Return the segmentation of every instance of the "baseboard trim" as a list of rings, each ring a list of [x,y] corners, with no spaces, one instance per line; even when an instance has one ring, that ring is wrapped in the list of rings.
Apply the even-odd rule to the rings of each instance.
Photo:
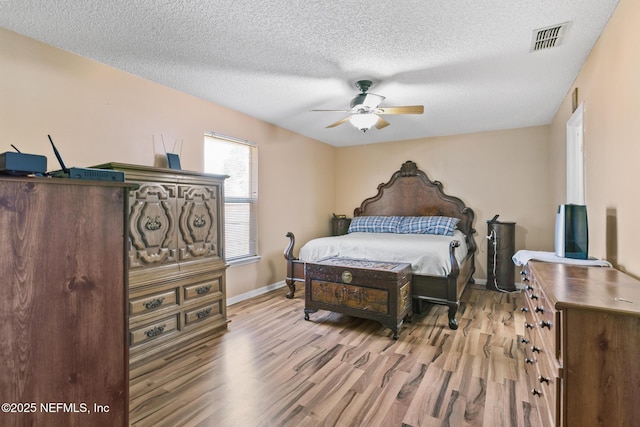
[[[248,292],[247,292],[227,299],[227,306],[229,306],[246,300],[286,286],[285,280],[271,284]]]

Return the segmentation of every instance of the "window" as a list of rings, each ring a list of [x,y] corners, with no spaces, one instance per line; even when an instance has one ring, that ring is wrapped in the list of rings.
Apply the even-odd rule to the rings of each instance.
[[[568,121],[566,126],[567,138],[567,203],[572,203],[581,205],[585,204],[584,142],[584,109],[583,104],[580,104]]]
[[[257,146],[253,143],[213,133],[206,132],[204,140],[204,169],[205,173],[222,174],[230,176],[225,181],[225,259],[231,263],[249,259],[257,256],[257,204],[258,200],[257,185]]]

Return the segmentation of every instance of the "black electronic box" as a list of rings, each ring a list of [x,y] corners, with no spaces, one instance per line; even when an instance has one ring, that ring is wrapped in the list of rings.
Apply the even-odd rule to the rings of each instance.
[[[6,152],[0,154],[0,173],[9,175],[24,176],[34,174],[45,174],[47,167],[47,158],[41,155],[29,154],[18,152]]]

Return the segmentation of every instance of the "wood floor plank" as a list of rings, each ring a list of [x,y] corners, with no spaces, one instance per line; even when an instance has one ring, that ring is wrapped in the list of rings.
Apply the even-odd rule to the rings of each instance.
[[[399,340],[392,340],[392,331],[376,322],[321,310],[311,314],[309,322],[303,319],[304,293],[299,293],[291,301],[279,290],[230,306],[228,331],[169,356],[132,369],[130,387],[131,408],[130,419],[133,426],[219,426],[223,427],[344,426],[416,427],[421,426],[537,426],[539,420],[523,366],[524,349],[519,340],[524,333],[524,316],[519,310],[523,295],[494,292],[478,285],[470,285],[464,293],[458,315],[460,326],[456,331],[448,328],[447,306],[426,305],[424,311],[402,326]]]

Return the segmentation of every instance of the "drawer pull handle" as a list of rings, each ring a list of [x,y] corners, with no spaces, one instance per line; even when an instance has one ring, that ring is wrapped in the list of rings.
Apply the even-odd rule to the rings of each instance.
[[[159,216],[157,215],[156,214],[155,218],[150,218],[152,217],[147,216],[147,220],[145,224],[145,228],[150,231],[155,231],[161,228],[162,227],[162,223],[163,222],[159,221]]]
[[[547,327],[550,330],[552,326],[552,322],[550,321],[542,321],[542,319],[539,323],[540,327],[543,328]]]
[[[211,308],[207,308],[196,313],[196,317],[201,320],[207,317],[211,314],[212,309]]]
[[[545,309],[544,306],[536,306],[534,309],[535,312],[538,313],[544,313]]]
[[[541,353],[542,351],[543,350],[539,347],[535,346],[531,346],[531,351],[534,353]]]
[[[541,375],[539,375],[538,378],[539,382],[542,383],[550,384],[550,379],[549,377],[545,377]]]
[[[532,364],[536,363],[536,360],[532,358],[525,358],[524,360],[526,364]]]
[[[146,331],[145,330],[145,335],[150,338],[158,336],[163,333],[166,327],[166,324],[163,324],[163,325],[155,327]]]
[[[211,285],[206,285],[204,286],[203,286],[196,288],[196,292],[198,295],[202,295],[208,293],[211,289]]]
[[[530,312],[529,311],[529,309],[527,307],[523,307],[519,310],[524,313]]]
[[[525,323],[525,328],[532,329],[534,328],[534,324],[526,322]]]
[[[203,213],[201,216],[195,215],[195,217],[193,221],[193,225],[198,228],[201,228],[205,226],[206,225],[206,221],[205,216]]]
[[[154,309],[159,307],[162,305],[165,298],[164,297],[160,297],[152,300],[150,300],[144,303],[144,307],[148,310]]]
[[[532,389],[532,391],[531,392],[533,396],[536,396],[540,397],[542,396],[542,392],[536,389]]]
[[[525,338],[521,338],[520,342],[523,344],[529,344],[530,342],[529,340]]]

